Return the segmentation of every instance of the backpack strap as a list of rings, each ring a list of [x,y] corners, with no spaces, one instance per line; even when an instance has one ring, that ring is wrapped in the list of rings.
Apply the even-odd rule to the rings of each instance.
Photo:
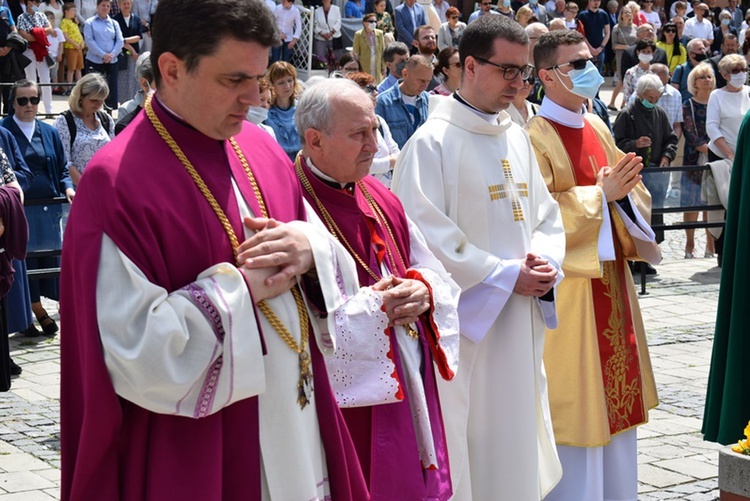
[[[106,133],[109,134],[110,126],[111,125],[110,121],[111,119],[109,115],[105,112],[101,110],[99,110],[98,112],[97,110],[97,115]]]
[[[72,112],[68,109],[62,113],[66,121],[70,134],[70,149],[72,153],[72,151],[77,132],[77,128],[75,124],[74,119]]]

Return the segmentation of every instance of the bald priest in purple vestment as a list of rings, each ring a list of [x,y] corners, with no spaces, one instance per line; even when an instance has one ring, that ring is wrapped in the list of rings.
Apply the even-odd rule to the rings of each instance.
[[[302,192],[285,152],[263,131],[244,120],[250,106],[259,103],[258,82],[265,72],[270,47],[280,41],[275,21],[262,0],[161,0],[154,17],[152,58],[157,90],[127,129],[92,158],[81,181],[65,234],[61,290],[62,349],[61,374],[62,500],[297,500],[328,499],[358,501],[370,498],[358,459],[328,378],[324,357],[332,355],[337,344],[335,325],[338,312],[359,287],[352,257],[319,225],[308,223]]]
[[[369,97],[350,80],[327,80],[306,90],[297,106],[296,123],[304,146],[294,165],[305,197],[333,236],[341,242],[355,260],[361,289],[337,315],[335,338],[341,342],[333,358],[327,359],[331,382],[349,428],[373,500],[448,500],[452,494],[447,448],[436,378],[452,379],[456,371],[459,339],[457,308],[459,288],[428,249],[420,232],[407,218],[399,199],[368,173],[377,147],[378,120]]]

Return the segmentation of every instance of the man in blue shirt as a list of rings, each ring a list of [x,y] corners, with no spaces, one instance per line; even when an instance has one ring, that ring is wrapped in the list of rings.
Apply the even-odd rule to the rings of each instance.
[[[598,9],[602,0],[589,0],[587,10],[580,12],[578,18],[581,22],[585,31],[585,39],[591,54],[594,59],[594,63],[602,74],[604,61],[604,50],[610,37],[610,32],[609,17],[605,11]]]
[[[406,64],[410,56],[409,48],[403,42],[392,42],[387,45],[383,53],[383,58],[389,74],[377,87],[378,94],[382,94],[389,89],[397,84],[399,79],[402,78],[402,71]]]
[[[413,39],[413,34],[417,27],[427,24],[427,17],[423,7],[415,2],[417,0],[404,0],[404,3],[395,8],[395,25],[398,36],[397,41],[405,43],[408,47],[412,47]]]
[[[492,2],[489,0],[481,0],[480,9],[473,12],[470,16],[467,24],[471,24],[472,22],[476,20],[480,17],[485,15],[500,14],[496,11],[492,10],[491,5],[492,7]]]
[[[393,138],[401,149],[411,136],[426,120],[428,112],[429,95],[426,90],[432,78],[433,68],[431,61],[422,55],[413,55],[408,61],[403,71],[403,80],[384,93],[378,96],[375,111],[377,115],[385,119],[390,129]]]
[[[106,77],[109,88],[109,94],[106,100],[106,105],[113,109],[118,107],[118,56],[121,52],[124,42],[122,33],[118,23],[109,17],[110,5],[109,0],[97,0],[97,15],[87,19],[84,28],[84,37],[88,50],[86,55],[85,68],[87,73],[92,70],[100,73]]]

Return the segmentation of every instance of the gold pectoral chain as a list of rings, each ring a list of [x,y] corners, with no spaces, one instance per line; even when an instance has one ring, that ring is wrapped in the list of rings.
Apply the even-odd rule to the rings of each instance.
[[[303,410],[309,403],[313,390],[313,383],[311,367],[311,359],[308,352],[309,336],[309,318],[305,304],[298,286],[296,284],[291,290],[294,297],[300,319],[300,340],[298,344],[292,335],[265,301],[258,302],[257,306],[280,337],[291,350],[298,354],[298,360],[300,375],[297,386],[298,392],[298,403]],[[223,227],[231,243],[236,262],[239,240],[227,216],[195,168],[154,112],[151,101],[153,97],[149,96],[145,103],[144,109],[152,125],[182,164],[213,210]],[[233,137],[229,141],[238,157],[249,180],[263,217],[269,218],[264,200],[248,162],[244,154]]]
[[[373,270],[353,248],[324,205],[317,195],[301,165],[301,154],[298,154],[295,161],[295,170],[301,183],[315,203],[330,232],[338,240],[344,244],[350,254],[358,263],[376,282],[381,280],[381,276]],[[372,211],[379,226],[385,228],[394,246],[399,259],[404,269],[408,269],[398,247],[392,230],[380,208],[361,180],[356,183],[362,192]],[[418,338],[418,332],[409,324],[404,326],[409,336],[415,339]],[[396,270],[394,257],[387,242],[385,246],[392,267]]]

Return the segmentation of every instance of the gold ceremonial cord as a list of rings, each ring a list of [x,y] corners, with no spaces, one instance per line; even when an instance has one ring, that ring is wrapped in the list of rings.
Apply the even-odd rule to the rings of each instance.
[[[294,162],[297,175],[305,189],[313,199],[328,227],[330,232],[341,242],[345,245],[350,254],[356,259],[358,263],[377,283],[382,277],[373,270],[354,250],[330,214],[317,196],[309,180],[301,167],[300,153]],[[376,202],[371,195],[366,189],[363,182],[359,181],[357,185],[363,193],[369,205],[373,211],[376,220],[381,227],[385,227],[396,249],[397,254],[404,269],[408,268],[405,263],[390,227]],[[390,259],[392,267],[395,269],[395,260],[391,252],[390,247],[386,243],[385,247]]]
[[[257,306],[288,347],[294,351],[299,357],[300,377],[298,384],[298,402],[302,409],[309,403],[309,395],[312,391],[312,374],[310,370],[310,357],[307,352],[309,337],[309,318],[304,301],[297,285],[290,289],[294,297],[300,319],[300,326],[301,334],[299,344],[269,306],[263,301],[258,302]],[[153,111],[151,95],[145,102],[144,109],[151,123],[161,137],[180,161],[215,213],[222,225],[231,243],[236,262],[239,242],[236,234],[228,218],[195,168]],[[248,177],[261,210],[262,216],[268,218],[268,213],[257,183],[246,158],[233,137],[229,140],[239,159]]]

